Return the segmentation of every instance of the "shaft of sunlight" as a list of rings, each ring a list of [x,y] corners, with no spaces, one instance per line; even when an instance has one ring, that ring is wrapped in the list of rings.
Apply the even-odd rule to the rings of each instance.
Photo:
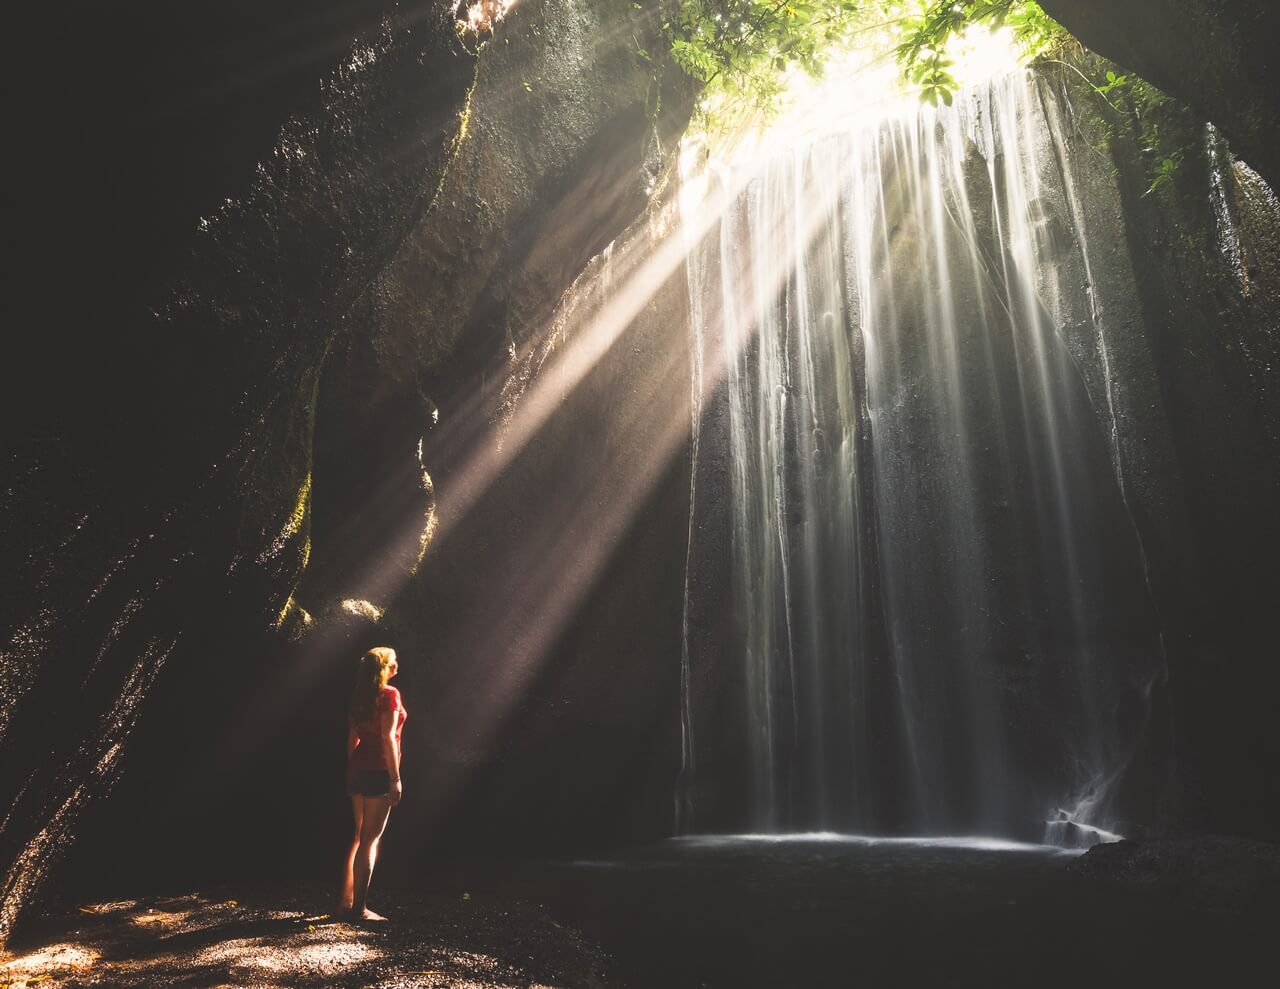
[[[815,78],[797,67],[789,71],[777,116],[772,121],[757,120],[754,129],[719,136],[708,142],[713,156],[731,165],[779,153],[837,131],[846,131],[869,122],[914,116],[920,106],[920,88],[906,80],[901,66],[893,56],[896,42],[892,22],[867,29],[858,36],[856,45],[828,55],[822,77]],[[1012,32],[1007,27],[993,28],[975,23],[949,41],[944,52],[954,65],[949,71],[960,89],[976,86],[1019,69],[1026,60]]]

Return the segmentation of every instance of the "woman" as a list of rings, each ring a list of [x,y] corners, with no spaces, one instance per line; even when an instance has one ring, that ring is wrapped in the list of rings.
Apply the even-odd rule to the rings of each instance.
[[[348,755],[348,789],[352,802],[355,832],[347,858],[340,912],[355,919],[382,921],[386,919],[366,907],[367,894],[380,840],[392,807],[400,802],[402,791],[400,776],[401,754],[400,740],[406,713],[398,691],[387,683],[398,671],[396,653],[392,648],[376,647],[361,656],[349,710]]]

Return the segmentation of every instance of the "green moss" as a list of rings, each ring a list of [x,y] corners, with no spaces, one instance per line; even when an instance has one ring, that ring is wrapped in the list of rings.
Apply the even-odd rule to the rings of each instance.
[[[314,618],[307,610],[297,603],[295,595],[291,594],[278,614],[275,624],[276,631],[281,633],[291,641],[299,641],[314,625]]]
[[[434,191],[426,209],[427,214],[434,209],[443,192],[448,175],[471,131],[473,98],[479,77],[480,60],[477,60],[473,67],[471,81],[467,89],[462,108],[458,116],[458,125]]]
[[[281,535],[284,539],[290,539],[297,535],[308,521],[309,515],[312,485],[312,475],[309,468],[306,476],[298,491],[297,497]]]
[[[1117,162],[1137,150],[1146,179],[1145,197],[1155,197],[1168,206],[1178,196],[1177,187],[1183,164],[1202,153],[1202,123],[1181,103],[1140,77],[1097,55],[1082,50],[1072,57],[1051,60],[1063,68],[1063,82],[1080,96],[1073,101],[1078,116],[1090,120],[1097,135],[1090,143],[1095,151],[1108,154]]]

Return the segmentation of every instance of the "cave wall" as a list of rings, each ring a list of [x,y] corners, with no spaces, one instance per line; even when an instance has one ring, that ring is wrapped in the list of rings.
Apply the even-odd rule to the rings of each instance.
[[[418,562],[416,533],[404,534],[400,513],[388,504],[369,511],[370,476],[395,464],[413,474],[425,460],[433,478],[499,421],[509,418],[534,373],[554,309],[567,286],[646,206],[652,193],[664,183],[673,150],[691,114],[691,88],[677,69],[647,55],[644,46],[657,50],[658,11],[619,2],[518,4],[501,23],[485,52],[466,113],[467,136],[441,185],[437,201],[357,303],[321,389],[312,567],[299,599],[323,610],[334,596],[378,599],[390,594],[385,575],[368,575],[352,565],[352,546],[367,543],[363,556],[383,564],[391,553],[404,580]],[[411,490],[415,485],[382,478],[378,490]],[[449,427],[443,440],[429,437],[437,422]]]
[[[67,41],[67,63],[44,91],[42,133],[57,130],[48,171],[32,180],[50,209],[31,226],[37,244],[58,240],[26,287],[33,348],[7,366],[5,396],[15,404],[5,454],[4,686],[0,799],[9,809],[0,830],[0,935],[33,899],[51,861],[70,840],[79,809],[110,783],[148,687],[176,647],[186,664],[209,663],[201,648],[219,628],[263,626],[279,612],[305,560],[311,436],[318,371],[341,318],[428,204],[447,163],[474,71],[474,57],[460,45],[448,5],[361,4],[335,9],[328,24],[294,5],[261,14],[241,7],[183,21],[150,4],[107,16],[86,9],[50,12]],[[334,46],[316,48],[318,31]]]
[[[483,338],[452,369],[441,366],[463,336],[493,321],[468,315],[506,278],[529,309],[512,326],[549,313],[582,264],[640,211],[691,106],[691,92],[635,55],[637,38],[656,48],[657,13],[618,3],[526,3],[494,37],[459,33],[453,3],[363,3],[315,12],[310,5],[232,5],[179,17],[155,4],[104,14],[78,4],[35,15],[34,32],[62,32],[65,63],[30,110],[54,167],[32,169],[32,186],[49,194],[28,219],[33,242],[57,253],[32,256],[30,351],[6,366],[5,398],[15,427],[4,445],[4,545],[15,565],[4,575],[4,720],[0,725],[0,792],[9,810],[0,829],[0,937],[48,886],[52,865],[82,829],[91,836],[60,875],[80,889],[113,879],[136,884],[187,876],[316,873],[331,829],[266,859],[244,854],[257,840],[242,807],[252,803],[305,833],[330,806],[309,797],[308,781],[330,780],[325,717],[338,724],[348,678],[337,660],[387,633],[371,629],[373,612],[342,611],[346,572],[390,571],[399,582],[415,567],[434,499],[415,449],[436,409],[404,352],[432,351],[440,380],[470,380],[494,363]],[[477,249],[509,251],[479,279],[467,280],[475,259],[458,250],[471,219],[450,213],[436,269],[410,274],[458,284],[460,303],[437,318],[400,325],[404,347],[383,346],[395,260],[436,209],[443,213],[450,169],[477,138],[489,144],[483,174],[470,164],[472,181],[509,184],[508,211]],[[528,145],[563,123],[554,151],[516,165],[496,106],[545,74],[542,118],[529,117],[517,140]],[[412,553],[402,562],[367,530],[343,531],[353,503],[369,518],[411,518]],[[472,102],[479,65],[488,63],[487,96]],[[655,104],[664,77],[670,98],[661,114]],[[613,189],[599,215],[583,207]],[[577,48],[555,42],[572,25]],[[569,89],[580,112],[564,112]]]
[[[1168,653],[1167,731],[1173,746],[1173,770],[1162,825],[1168,828],[1236,833],[1275,840],[1280,791],[1264,768],[1280,756],[1280,746],[1270,729],[1270,700],[1280,686],[1270,614],[1280,596],[1274,561],[1280,550],[1280,397],[1274,382],[1280,351],[1280,274],[1276,261],[1280,232],[1280,204],[1260,176],[1200,114],[1170,103],[1152,109],[1145,120],[1117,112],[1066,71],[1059,82],[1072,96],[1075,158],[1106,153],[1116,169],[1110,191],[1087,187],[1083,209],[1099,230],[1120,217],[1119,236],[1099,241],[1094,290],[1106,326],[1109,375],[1122,386],[1113,392],[1117,441],[1127,466],[1126,484],[1142,541]],[[1184,155],[1172,182],[1153,190],[1150,130],[1154,116],[1165,147],[1181,147]],[[1131,270],[1134,292],[1117,288],[1116,275]],[[1103,378],[1097,357],[1091,362],[1096,382]]]
[[[1043,8],[1087,46],[1178,98],[1202,118],[1217,123],[1238,154],[1274,186],[1280,183],[1280,66],[1275,57],[1275,40],[1280,34],[1280,9],[1266,0],[1044,0]]]

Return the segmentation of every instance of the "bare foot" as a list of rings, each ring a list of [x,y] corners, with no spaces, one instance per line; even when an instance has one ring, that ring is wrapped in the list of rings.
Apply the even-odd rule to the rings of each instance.
[[[362,912],[358,919],[366,921],[379,922],[384,922],[388,919],[386,917],[377,913],[366,907]]]

